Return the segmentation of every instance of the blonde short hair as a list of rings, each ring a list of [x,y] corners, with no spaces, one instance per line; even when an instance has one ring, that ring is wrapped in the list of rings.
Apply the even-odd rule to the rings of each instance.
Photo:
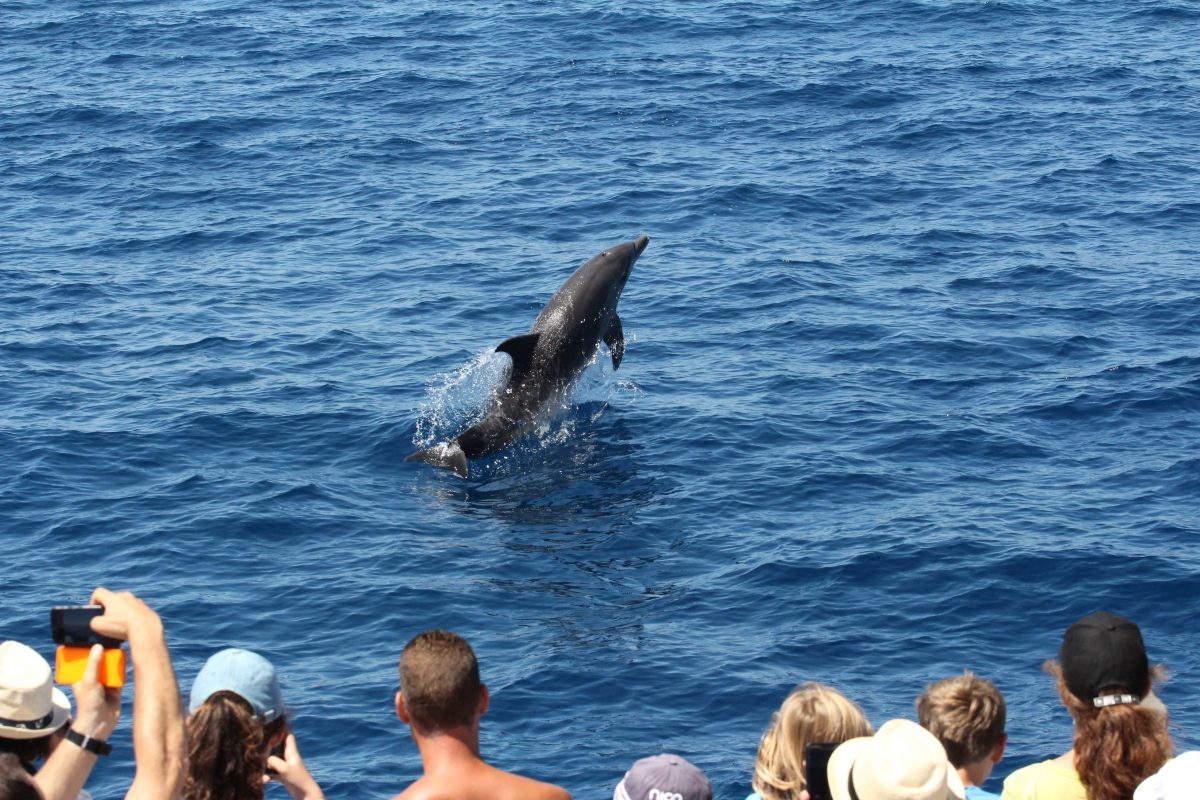
[[[790,693],[772,719],[759,744],[752,782],[753,788],[767,800],[794,800],[805,787],[804,768],[804,754],[806,746],[813,743],[840,743],[852,738],[873,735],[873,730],[861,708],[832,687],[810,682],[797,687]]]
[[[968,670],[963,675],[941,680],[929,686],[916,702],[919,722],[941,742],[952,765],[959,768],[989,756],[1005,733],[1006,708],[1003,696],[992,682],[976,676]]]

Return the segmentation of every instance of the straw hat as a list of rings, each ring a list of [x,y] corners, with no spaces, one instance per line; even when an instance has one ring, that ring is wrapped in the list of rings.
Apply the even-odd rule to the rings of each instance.
[[[827,772],[833,800],[930,800],[961,800],[966,795],[961,780],[948,760],[943,745],[930,733],[912,721],[897,719],[885,723],[873,737],[860,737],[843,742],[831,755]]]
[[[70,716],[70,704],[64,693],[52,685],[50,666],[43,657],[27,646],[15,641],[4,641],[0,646],[0,737],[11,739],[34,739],[49,735],[67,722]]]

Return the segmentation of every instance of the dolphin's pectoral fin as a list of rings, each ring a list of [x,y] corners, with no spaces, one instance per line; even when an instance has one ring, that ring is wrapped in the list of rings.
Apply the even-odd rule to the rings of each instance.
[[[614,313],[610,320],[608,328],[604,338],[604,343],[610,348],[612,360],[614,370],[618,369],[622,360],[625,347],[625,344],[622,325],[619,316]]]
[[[455,442],[440,444],[427,449],[415,452],[405,458],[405,462],[414,461],[419,461],[451,470],[460,477],[464,478],[468,477],[468,467],[465,453]]]
[[[511,357],[513,364],[512,376],[519,376],[527,374],[531,369],[535,350],[540,336],[539,331],[509,338],[495,348],[496,352],[506,353]]]

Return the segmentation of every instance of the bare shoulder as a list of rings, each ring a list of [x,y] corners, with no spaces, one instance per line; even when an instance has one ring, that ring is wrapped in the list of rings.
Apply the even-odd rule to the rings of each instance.
[[[506,787],[509,791],[505,793],[511,798],[520,798],[524,800],[571,800],[571,795],[564,788],[551,784],[511,773],[504,773],[506,778]]]
[[[572,800],[571,794],[565,789],[556,785],[546,783],[542,783],[541,786],[545,787],[548,793],[543,796],[544,800]]]
[[[391,800],[571,800],[571,795],[561,787],[497,769],[480,762],[474,768],[460,771],[451,779],[446,776],[423,776]]]
[[[424,778],[421,778],[393,797],[392,800],[427,800],[431,796],[425,785],[428,781]]]

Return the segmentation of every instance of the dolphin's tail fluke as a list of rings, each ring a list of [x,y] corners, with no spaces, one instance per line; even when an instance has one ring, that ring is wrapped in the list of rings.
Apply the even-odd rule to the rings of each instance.
[[[461,478],[468,478],[468,466],[465,453],[457,443],[451,442],[437,445],[430,448],[418,451],[406,457],[405,461],[419,461],[440,467],[450,469]]]

